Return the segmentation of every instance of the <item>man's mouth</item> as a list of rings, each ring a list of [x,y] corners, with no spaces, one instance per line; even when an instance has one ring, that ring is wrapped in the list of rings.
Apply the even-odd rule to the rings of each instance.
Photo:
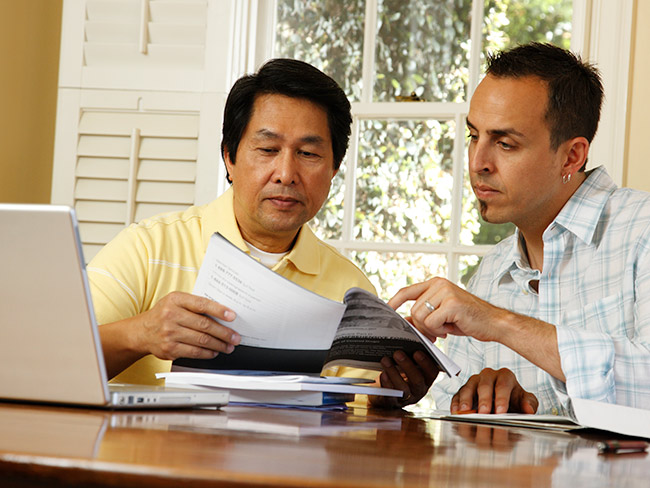
[[[301,203],[298,199],[288,196],[279,195],[277,196],[273,196],[265,198],[276,207],[282,209],[287,209],[292,207]]]
[[[501,192],[487,185],[482,184],[474,185],[474,191],[477,198],[482,200],[483,199],[491,197]]]

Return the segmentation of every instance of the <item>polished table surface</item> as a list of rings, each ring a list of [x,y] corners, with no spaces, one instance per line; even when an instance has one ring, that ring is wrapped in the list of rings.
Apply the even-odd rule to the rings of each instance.
[[[604,434],[580,434],[507,427],[499,427],[421,418],[415,414],[354,409],[344,412],[324,412],[232,406],[217,410],[161,410],[121,412],[8,403],[0,403],[0,486],[184,486],[286,486],[290,487],[489,486],[557,487],[650,486],[650,454],[599,455],[596,446]]]

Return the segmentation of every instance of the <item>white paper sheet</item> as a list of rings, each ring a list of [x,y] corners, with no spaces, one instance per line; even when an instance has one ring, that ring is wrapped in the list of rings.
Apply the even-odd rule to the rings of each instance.
[[[310,391],[321,392],[378,395],[396,397],[400,397],[404,394],[401,390],[363,385],[322,382],[297,381],[293,378],[289,381],[278,381],[268,376],[260,376],[254,377],[248,376],[228,375],[213,373],[168,372],[155,374],[157,379],[165,379],[166,386],[196,386],[218,388],[233,390],[288,391]]]
[[[587,427],[610,431],[631,436],[650,438],[650,410],[641,409],[583,399],[572,399],[572,405],[577,422],[582,426]]]
[[[242,336],[242,345],[271,348],[284,348],[314,350],[328,350],[345,309],[344,304],[325,298],[303,288],[260,265],[220,235],[215,233],[211,239],[193,291],[195,295],[207,297],[232,309],[238,316],[233,322],[223,324],[237,331]]]

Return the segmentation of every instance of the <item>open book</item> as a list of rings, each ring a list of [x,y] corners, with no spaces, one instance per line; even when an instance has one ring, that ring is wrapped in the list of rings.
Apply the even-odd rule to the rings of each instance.
[[[365,369],[381,370],[380,359],[402,349],[409,357],[419,350],[429,354],[442,370],[451,376],[458,374],[460,368],[428,339],[384,302],[364,289],[352,288],[346,293],[343,303],[330,300],[305,289],[265,267],[232,244],[216,232],[211,238],[193,293],[212,299],[234,310],[238,317],[232,322],[224,324],[238,332],[243,338],[232,354],[220,354],[211,360],[181,359],[174,361],[174,370],[246,370],[315,373],[332,366],[348,366]]]
[[[500,414],[457,414],[453,415],[448,412],[436,411],[421,415],[422,417],[498,425],[502,425],[552,430],[596,429],[625,435],[650,439],[650,410],[643,409],[579,398],[572,398],[570,404],[570,414],[566,416],[510,413]]]

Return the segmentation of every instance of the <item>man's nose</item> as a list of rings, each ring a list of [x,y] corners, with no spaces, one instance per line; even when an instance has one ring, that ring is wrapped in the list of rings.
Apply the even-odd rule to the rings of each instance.
[[[291,151],[281,151],[276,159],[273,181],[279,183],[286,185],[292,185],[298,183],[299,179],[299,163],[297,160],[296,154]]]
[[[469,171],[475,173],[481,173],[492,172],[494,169],[492,151],[488,144],[479,140],[470,144],[468,152]]]

